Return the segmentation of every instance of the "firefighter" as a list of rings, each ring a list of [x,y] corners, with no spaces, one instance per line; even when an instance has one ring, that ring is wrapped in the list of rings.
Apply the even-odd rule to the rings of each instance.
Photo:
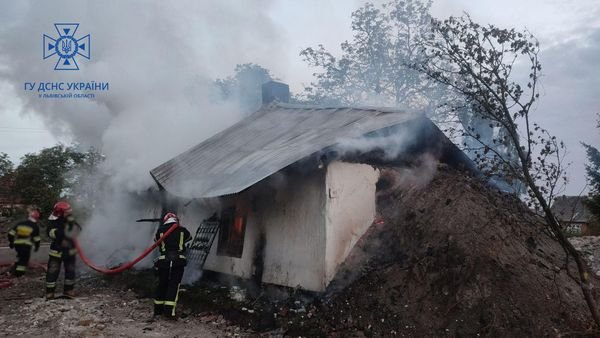
[[[175,311],[178,298],[179,288],[186,263],[186,258],[185,254],[186,248],[185,244],[192,239],[190,232],[180,224],[176,215],[172,213],[167,213],[163,218],[162,225],[159,227],[155,236],[155,241],[162,237],[173,224],[177,224],[177,228],[158,246],[160,255],[155,262],[155,267],[158,271],[159,281],[154,302],[154,315],[157,316],[163,314],[169,318],[175,318]]]
[[[80,225],[76,222],[73,216],[70,204],[64,201],[59,201],[54,205],[52,213],[49,217],[49,222],[47,230],[47,234],[52,241],[49,253],[48,268],[46,276],[46,299],[50,300],[55,297],[56,283],[60,273],[61,263],[64,267],[64,296],[68,298],[74,297],[75,275],[75,265],[77,252],[73,240],[77,235],[81,229]]]
[[[17,254],[17,262],[15,263],[13,272],[16,277],[19,277],[25,274],[30,259],[32,246],[36,252],[39,250],[41,238],[40,236],[38,223],[40,218],[40,209],[32,207],[28,212],[28,219],[17,223],[8,233],[9,247],[15,249]]]

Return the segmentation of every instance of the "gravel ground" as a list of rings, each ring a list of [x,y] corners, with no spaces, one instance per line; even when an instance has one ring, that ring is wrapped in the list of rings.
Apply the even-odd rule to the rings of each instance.
[[[586,236],[584,237],[573,237],[569,239],[575,248],[581,252],[583,256],[586,260],[595,276],[600,277],[600,236]]]
[[[247,332],[242,332],[240,328],[230,324],[221,316],[200,313],[186,315],[186,309],[179,310],[181,317],[176,321],[161,318],[152,320],[152,300],[148,298],[139,299],[133,291],[113,288],[102,279],[96,278],[83,281],[78,288],[82,295],[73,300],[61,299],[46,301],[42,296],[44,284],[42,271],[24,277],[13,280],[14,284],[10,288],[0,289],[0,336],[11,337],[19,336],[28,337],[36,336],[73,337],[222,337],[238,336],[247,337],[254,335]]]

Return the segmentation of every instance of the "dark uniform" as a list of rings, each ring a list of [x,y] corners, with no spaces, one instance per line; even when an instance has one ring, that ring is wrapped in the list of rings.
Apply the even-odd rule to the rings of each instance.
[[[184,227],[179,226],[158,246],[160,255],[154,264],[158,270],[159,281],[154,302],[154,315],[164,314],[171,317],[175,317],[175,310],[178,297],[180,283],[183,275],[186,262],[185,250],[186,250],[185,244],[192,239],[190,232]],[[173,224],[160,225],[155,238],[157,241]]]
[[[53,298],[56,287],[56,283],[60,273],[61,262],[64,265],[65,278],[64,283],[64,291],[65,295],[70,295],[75,285],[75,264],[77,251],[71,237],[72,234],[77,232],[82,229],[72,216],[61,216],[54,220],[50,220],[47,231],[48,235],[52,240],[49,253],[48,269],[46,276],[46,292],[48,298]]]
[[[21,276],[25,274],[30,259],[32,246],[34,247],[35,251],[39,250],[40,243],[41,239],[38,224],[30,219],[17,223],[8,233],[9,246],[17,251],[17,261],[14,268],[14,272],[15,276]]]

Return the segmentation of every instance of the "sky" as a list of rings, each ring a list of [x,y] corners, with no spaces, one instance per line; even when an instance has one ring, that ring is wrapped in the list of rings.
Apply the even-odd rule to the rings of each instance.
[[[16,163],[22,155],[60,142],[101,140],[116,157],[127,158],[138,154],[121,151],[120,146],[127,135],[144,135],[165,123],[157,119],[147,125],[141,120],[154,119],[155,115],[138,115],[137,110],[151,111],[160,105],[172,118],[165,119],[172,129],[181,129],[179,144],[161,150],[165,155],[194,142],[197,133],[185,123],[199,102],[180,103],[189,99],[188,90],[205,93],[201,84],[208,79],[229,75],[237,63],[253,62],[262,65],[297,92],[311,82],[313,70],[307,67],[299,55],[301,49],[322,43],[329,51],[338,52],[340,43],[352,37],[350,13],[365,2],[356,0],[281,0],[233,1],[204,1],[202,5],[177,2],[165,4],[130,1],[82,2],[63,1],[46,4],[2,1],[0,5],[0,152],[7,152]],[[433,15],[440,18],[467,12],[478,22],[529,30],[540,40],[542,50],[540,54],[543,70],[540,104],[535,107],[534,118],[567,144],[567,160],[572,163],[568,172],[570,181],[565,193],[578,194],[585,189],[585,154],[580,141],[600,147],[600,133],[596,128],[596,114],[600,112],[600,0],[504,0],[436,0],[432,8]],[[41,58],[40,46],[42,33],[52,32],[54,22],[81,22],[81,28],[92,32],[93,62],[82,62],[81,69],[76,75],[53,72]],[[93,103],[81,101],[71,105],[41,102],[23,92],[23,81],[95,79],[111,82],[111,91]],[[238,118],[215,113],[199,119],[204,137],[219,130]],[[141,162],[146,167],[160,162],[164,156]],[[76,133],[65,132],[65,125],[80,127]],[[141,140],[136,152],[143,146]],[[160,101],[152,96],[163,97]]]

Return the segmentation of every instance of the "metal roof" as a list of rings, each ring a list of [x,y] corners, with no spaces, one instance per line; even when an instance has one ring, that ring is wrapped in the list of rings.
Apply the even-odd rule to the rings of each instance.
[[[178,196],[199,198],[220,196],[239,192],[295,162],[325,148],[336,144],[342,139],[358,137],[367,133],[418,118],[421,114],[404,112],[392,109],[374,108],[346,108],[312,107],[273,103],[262,108],[246,118],[150,171],[157,183],[171,193]]]
[[[583,196],[560,196],[555,198],[553,205],[552,203],[551,209],[555,215],[560,221],[568,223],[570,222],[575,223],[585,223],[590,221],[593,216],[585,204],[587,197]]]

